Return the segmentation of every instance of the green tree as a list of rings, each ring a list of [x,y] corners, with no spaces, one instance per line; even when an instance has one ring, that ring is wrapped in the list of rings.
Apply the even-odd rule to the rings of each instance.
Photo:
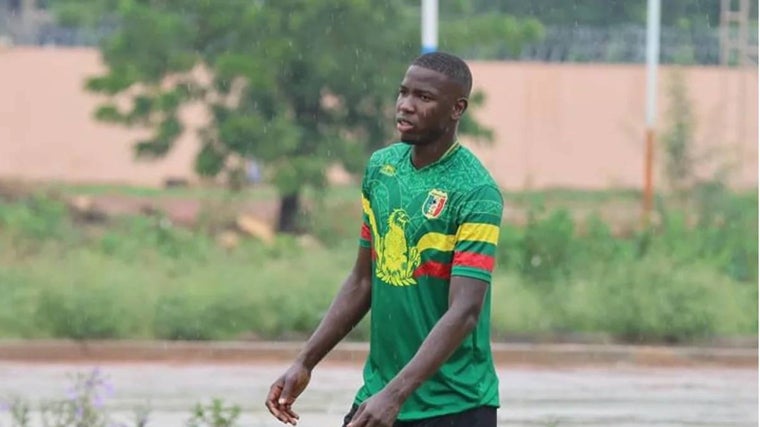
[[[52,5],[62,23],[73,26],[110,24],[114,29],[99,46],[108,71],[87,81],[87,89],[110,97],[95,113],[100,121],[145,129],[150,136],[134,145],[138,158],[159,158],[167,154],[185,129],[179,115],[183,107],[198,103],[208,111],[209,121],[197,130],[200,142],[194,169],[204,177],[226,176],[231,183],[240,177],[246,160],[255,158],[264,165],[266,175],[281,194],[279,231],[296,231],[300,197],[304,188],[325,186],[327,166],[339,162],[350,172],[360,172],[368,151],[380,147],[391,138],[394,93],[409,60],[419,52],[419,5],[411,8],[402,1],[338,0],[327,2],[316,0],[171,0],[58,0]],[[462,132],[488,137],[488,132],[470,118],[462,125]],[[442,28],[442,42],[447,38]]]

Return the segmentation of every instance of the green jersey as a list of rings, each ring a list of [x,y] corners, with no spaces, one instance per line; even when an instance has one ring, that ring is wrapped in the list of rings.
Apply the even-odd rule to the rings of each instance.
[[[370,351],[363,372],[364,383],[356,395],[355,403],[359,404],[383,389],[413,357],[429,333],[448,308],[451,276],[463,276],[490,282],[503,211],[503,196],[489,173],[469,149],[456,144],[438,161],[418,170],[411,162],[411,145],[397,143],[373,153],[369,161],[362,183],[363,220],[360,244],[372,249],[373,267]],[[490,319],[491,291],[489,287],[477,326],[436,374],[423,383],[401,408],[398,420],[413,420],[454,413],[480,406],[499,406],[498,379],[493,365],[490,343]]]

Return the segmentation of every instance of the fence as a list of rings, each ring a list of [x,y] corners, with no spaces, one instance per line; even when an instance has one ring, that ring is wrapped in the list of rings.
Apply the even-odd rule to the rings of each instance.
[[[476,47],[465,53],[470,60],[515,60],[549,62],[641,63],[645,61],[646,30],[644,26],[624,25],[612,27],[594,27],[582,26],[545,28],[545,36],[541,41],[525,46],[517,56],[511,56],[506,46],[495,53],[484,54]],[[105,24],[98,28],[71,28],[55,24],[47,12],[36,10],[29,19],[23,20],[18,16],[0,8],[0,37],[6,36],[16,46],[95,46],[115,28],[113,23]],[[687,61],[694,64],[703,65],[720,64],[720,28],[685,29],[679,28],[661,28],[661,63],[668,64]],[[749,44],[756,47],[758,40],[756,24],[750,31]],[[751,59],[757,64],[756,54]]]

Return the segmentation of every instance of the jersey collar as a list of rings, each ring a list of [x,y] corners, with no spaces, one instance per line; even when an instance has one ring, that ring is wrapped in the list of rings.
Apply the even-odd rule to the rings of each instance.
[[[414,171],[424,171],[435,167],[444,163],[451,158],[461,145],[459,141],[455,140],[452,144],[447,150],[439,159],[434,162],[427,165],[419,169],[414,166],[412,162],[412,152],[413,148],[410,144],[408,152],[408,166]]]

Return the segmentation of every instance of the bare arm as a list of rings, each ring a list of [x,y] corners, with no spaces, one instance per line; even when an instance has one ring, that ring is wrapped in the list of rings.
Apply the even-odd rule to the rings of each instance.
[[[282,422],[295,425],[299,417],[292,409],[292,405],[309,383],[313,369],[341,339],[345,337],[350,331],[369,312],[371,297],[371,252],[369,248],[360,247],[355,264],[319,325],[307,342],[291,367],[272,384],[265,403],[270,412]]]
[[[451,279],[449,295],[449,306],[446,312],[439,320],[425,339],[415,355],[409,362],[381,392],[364,403],[356,413],[348,426],[357,427],[391,426],[395,422],[398,412],[403,404],[414,391],[437,371],[460,345],[477,324],[489,283],[480,280],[456,276]]]
[[[306,343],[304,348],[296,359],[296,363],[300,363],[306,369],[311,370],[354,328],[369,311],[371,299],[371,252],[369,248],[360,247],[355,264],[352,270],[334,299],[326,314],[315,331]]]
[[[460,345],[477,324],[482,308],[485,295],[489,284],[480,280],[463,277],[452,277],[449,292],[449,308],[439,320],[426,338],[413,358],[409,362],[386,387],[387,392],[401,402],[405,401],[420,385],[434,374],[446,361]]]

